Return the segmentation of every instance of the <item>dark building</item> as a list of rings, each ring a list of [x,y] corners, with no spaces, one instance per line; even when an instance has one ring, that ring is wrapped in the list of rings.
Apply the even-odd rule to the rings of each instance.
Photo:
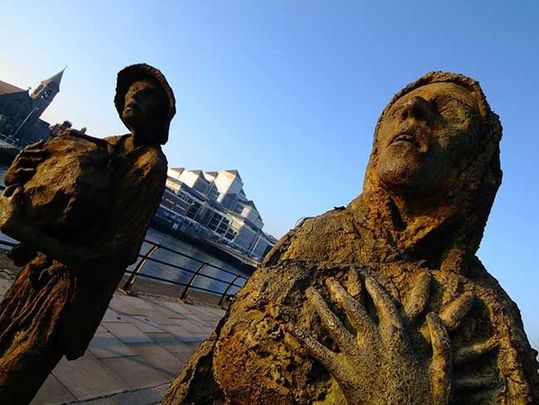
[[[63,70],[52,77],[41,82],[33,92],[19,88],[6,82],[0,81],[0,138],[11,143],[21,147],[48,138],[50,134],[48,123],[40,119],[40,117],[60,90],[60,83],[64,72]]]

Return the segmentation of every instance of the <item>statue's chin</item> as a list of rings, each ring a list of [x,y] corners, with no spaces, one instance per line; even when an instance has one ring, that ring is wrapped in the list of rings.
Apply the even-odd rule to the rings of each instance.
[[[415,165],[410,160],[400,165],[393,162],[389,165],[385,165],[378,168],[377,173],[382,187],[393,194],[400,194],[410,196],[420,197],[426,193],[432,193],[437,188],[438,184],[436,173],[431,172],[428,168],[421,165]]]
[[[386,190],[395,193],[400,193],[420,196],[426,193],[434,193],[443,183],[443,179],[447,173],[448,166],[446,159],[432,153],[424,153],[416,148],[406,144],[398,144],[390,147],[384,150],[379,157],[377,164],[376,171],[381,184]]]
[[[419,186],[420,186],[424,179],[421,178],[422,171],[420,162],[413,156],[399,156],[399,158],[381,159],[378,163],[377,174],[383,186],[392,190],[406,189],[413,190]]]

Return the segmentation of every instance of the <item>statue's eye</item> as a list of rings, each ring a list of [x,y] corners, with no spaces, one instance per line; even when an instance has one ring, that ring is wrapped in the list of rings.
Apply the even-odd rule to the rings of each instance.
[[[401,115],[402,110],[405,108],[405,105],[402,104],[394,108],[390,115],[393,118],[400,117]]]

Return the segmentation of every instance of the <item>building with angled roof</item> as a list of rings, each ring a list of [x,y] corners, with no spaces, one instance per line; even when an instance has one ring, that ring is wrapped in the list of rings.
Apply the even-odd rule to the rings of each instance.
[[[267,253],[276,242],[275,238],[263,232],[264,223],[253,201],[248,199],[243,189],[243,182],[237,170],[204,171],[198,170],[187,170],[183,168],[173,168],[168,171],[167,187],[157,216],[169,222],[173,228],[196,234],[225,244],[245,254],[260,259]]]
[[[30,93],[30,89],[22,89],[9,83],[0,81],[0,137],[5,140],[20,147],[42,140],[47,139],[50,135],[49,129],[50,125],[46,121],[39,119],[43,113],[51,103],[60,90],[60,85],[64,70],[43,81]]]

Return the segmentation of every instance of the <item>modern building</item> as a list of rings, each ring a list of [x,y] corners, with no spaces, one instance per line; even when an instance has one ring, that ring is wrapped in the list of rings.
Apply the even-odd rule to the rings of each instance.
[[[173,168],[168,171],[167,187],[157,216],[169,222],[174,229],[178,229],[211,239],[227,245],[247,255],[260,259],[267,253],[276,242],[274,237],[263,232],[264,223],[253,201],[247,198],[243,189],[243,182],[237,170],[204,171],[198,170],[187,170],[183,168]]]
[[[39,118],[51,103],[54,98],[60,91],[60,85],[64,70],[43,81],[30,94],[30,89],[26,90],[0,80],[0,138],[9,142],[17,146],[22,147],[41,140],[47,139],[50,135],[49,124]]]

